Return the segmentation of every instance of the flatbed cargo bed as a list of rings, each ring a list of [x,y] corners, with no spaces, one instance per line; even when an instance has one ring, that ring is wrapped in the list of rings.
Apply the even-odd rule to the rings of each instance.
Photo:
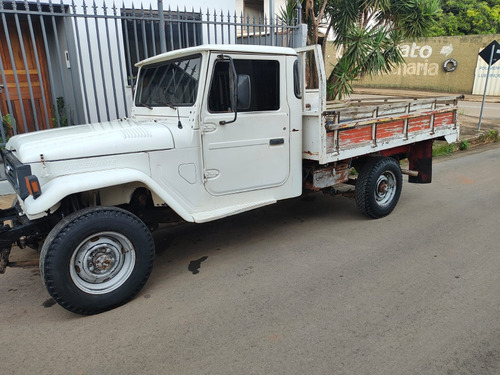
[[[449,142],[455,142],[459,137],[459,125],[457,119],[458,102],[463,96],[456,97],[450,96],[445,97],[412,99],[395,97],[360,99],[327,102],[325,73],[320,53],[317,47],[307,47],[299,50],[304,68],[308,59],[307,54],[314,53],[318,79],[318,88],[304,89],[303,106],[303,158],[324,164],[341,161],[400,147],[408,146],[417,142],[438,139],[445,139]]]

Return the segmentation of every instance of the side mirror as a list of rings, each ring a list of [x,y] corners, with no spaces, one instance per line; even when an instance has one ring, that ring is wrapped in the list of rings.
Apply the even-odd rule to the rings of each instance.
[[[251,91],[250,76],[246,74],[237,74],[237,91],[238,89],[237,98],[237,110],[247,110],[250,108],[251,100]]]

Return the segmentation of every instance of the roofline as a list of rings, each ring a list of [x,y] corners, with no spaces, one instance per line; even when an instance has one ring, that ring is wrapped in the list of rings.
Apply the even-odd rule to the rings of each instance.
[[[163,53],[143,60],[135,64],[136,67],[140,67],[146,65],[184,56],[191,55],[198,53],[218,51],[224,53],[247,53],[282,55],[296,56],[297,52],[293,49],[288,47],[262,46],[252,45],[230,44],[230,45],[207,44],[198,46],[185,48]]]

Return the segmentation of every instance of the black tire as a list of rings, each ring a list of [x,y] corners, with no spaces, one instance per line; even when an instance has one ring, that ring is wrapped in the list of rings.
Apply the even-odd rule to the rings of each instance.
[[[401,169],[398,162],[394,159],[389,157],[384,157],[380,158],[372,158],[363,165],[356,182],[355,193],[356,204],[359,210],[365,215],[375,219],[384,217],[391,213],[397,204],[402,190],[402,176]]]
[[[144,223],[130,212],[115,207],[92,207],[74,213],[64,218],[54,227],[45,240],[40,256],[40,272],[48,292],[57,303],[69,311],[84,315],[90,315],[106,311],[124,304],[133,298],[142,288],[148,279],[152,269],[155,251],[152,235]]]

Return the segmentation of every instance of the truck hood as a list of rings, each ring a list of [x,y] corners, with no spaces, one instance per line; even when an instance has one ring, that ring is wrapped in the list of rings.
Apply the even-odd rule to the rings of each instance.
[[[16,152],[17,158],[23,163],[40,162],[42,153],[45,161],[50,161],[79,158],[148,151],[170,149],[175,147],[172,133],[165,124],[149,121],[138,121],[130,119],[107,122],[73,126],[62,128],[46,130],[14,136],[7,142],[6,149]]]

